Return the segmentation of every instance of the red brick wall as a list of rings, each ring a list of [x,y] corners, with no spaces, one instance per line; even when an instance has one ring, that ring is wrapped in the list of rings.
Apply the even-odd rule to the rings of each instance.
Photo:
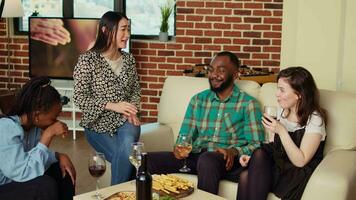
[[[235,52],[241,59],[243,64],[256,68],[279,68],[280,62],[283,0],[247,0],[241,1],[177,0],[176,29],[176,38],[166,43],[149,40],[133,40],[132,51],[136,59],[142,90],[142,122],[153,122],[157,120],[157,106],[164,81],[166,76],[175,75],[183,75],[183,70],[199,63],[208,63],[213,55],[217,52],[225,50]],[[7,56],[6,43],[6,25],[3,18],[0,23],[0,88],[6,88],[9,76],[11,80],[10,87],[18,87],[26,81],[28,76],[28,46],[26,38],[18,39],[12,37],[10,46],[12,57],[10,74],[7,74],[7,65],[5,61]]]
[[[18,88],[25,83],[28,79],[28,73],[29,75],[28,68],[29,61],[28,52],[28,41],[27,37],[21,36],[12,37],[8,38],[7,32],[7,28],[6,19],[0,19],[0,90],[4,90],[8,88]],[[10,52],[10,59],[8,63],[8,52]]]

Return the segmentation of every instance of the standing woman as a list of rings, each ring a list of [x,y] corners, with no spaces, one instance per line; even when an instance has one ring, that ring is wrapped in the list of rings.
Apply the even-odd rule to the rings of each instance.
[[[102,17],[99,23],[97,38],[93,47],[88,51],[80,56],[74,70],[74,100],[76,105],[80,108],[83,113],[81,124],[84,128],[84,132],[88,141],[96,151],[104,153],[106,158],[111,164],[111,174],[112,172],[111,185],[129,181],[133,167],[128,160],[131,143],[138,141],[140,134],[140,122],[137,116],[140,99],[140,86],[133,55],[120,50],[125,48],[130,35],[129,24],[128,18],[124,15],[118,12],[108,11]]]
[[[0,199],[18,200],[22,199],[33,200],[68,200],[73,199],[76,176],[75,169],[69,157],[65,154],[59,153],[49,149],[52,139],[57,136],[64,136],[68,134],[68,129],[67,125],[57,119],[62,109],[60,95],[57,90],[50,85],[50,80],[45,77],[35,77],[26,83],[16,98],[14,105],[7,116],[0,117]]]
[[[296,200],[301,198],[306,185],[315,168],[316,168],[323,158],[323,149],[326,136],[325,128],[326,120],[326,114],[321,108],[319,102],[319,93],[312,75],[305,68],[299,67],[291,67],[280,71],[278,76],[277,93],[276,95],[280,108],[277,114],[277,120],[265,114],[261,120],[266,130],[275,133],[273,138],[271,136],[272,142],[255,151],[251,157],[244,155],[240,157],[240,163],[244,166],[248,166],[245,171],[241,173],[238,189],[238,194],[237,198],[240,200],[263,200],[267,199],[267,195],[271,191],[278,197],[282,199],[291,199]]]

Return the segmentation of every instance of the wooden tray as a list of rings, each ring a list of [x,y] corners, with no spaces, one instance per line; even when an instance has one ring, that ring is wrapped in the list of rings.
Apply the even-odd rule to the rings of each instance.
[[[185,190],[178,190],[179,193],[175,193],[171,192],[168,194],[163,191],[159,190],[152,189],[152,192],[158,193],[161,196],[159,197],[168,196],[172,197],[176,198],[176,199],[185,197],[193,193],[194,191],[194,187],[189,187],[189,189]]]

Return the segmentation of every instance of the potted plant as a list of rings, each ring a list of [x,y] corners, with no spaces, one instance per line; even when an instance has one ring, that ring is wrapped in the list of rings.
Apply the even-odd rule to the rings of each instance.
[[[169,27],[168,20],[170,16],[172,13],[174,7],[171,1],[167,1],[165,5],[160,6],[161,16],[162,19],[161,22],[159,37],[159,40],[163,42],[169,41],[168,40],[168,31]]]

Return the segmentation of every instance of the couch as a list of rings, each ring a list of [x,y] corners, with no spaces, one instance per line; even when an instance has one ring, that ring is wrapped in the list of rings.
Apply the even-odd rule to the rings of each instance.
[[[324,153],[324,159],[316,169],[310,179],[303,194],[302,199],[307,200],[319,199],[330,200],[354,199],[356,195],[356,117],[353,116],[356,112],[356,94],[352,94],[334,91],[324,90],[320,90],[321,99],[321,105],[328,111],[327,138]],[[175,140],[178,134],[190,98],[195,94],[205,89],[209,88],[208,80],[204,78],[187,77],[177,76],[171,76],[166,78],[158,107],[158,121],[155,123],[143,124],[141,130],[141,136],[140,140],[145,143],[145,148],[148,152],[157,151],[172,151]],[[275,94],[276,92],[276,83],[266,83],[261,86],[257,83],[253,81],[243,80],[237,80],[237,83],[241,89],[257,99],[261,103],[261,108],[265,105],[277,105]],[[225,180],[221,180],[219,188],[219,195],[227,199],[235,199],[238,185],[239,184]],[[195,175],[183,174],[176,174],[190,180],[197,184],[197,179]],[[106,173],[103,182],[108,185],[110,178],[110,173]],[[279,199],[274,194],[270,193],[267,199]]]

